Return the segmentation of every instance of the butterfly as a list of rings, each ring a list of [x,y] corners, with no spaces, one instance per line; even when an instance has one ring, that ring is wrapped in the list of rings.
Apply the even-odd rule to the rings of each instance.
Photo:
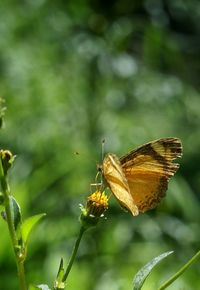
[[[162,138],[143,145],[125,155],[120,158],[111,153],[107,154],[104,158],[101,171],[105,182],[121,205],[130,211],[135,216],[141,212],[143,213],[156,207],[165,195],[168,185],[168,181],[175,173],[179,167],[179,164],[173,163],[175,159],[182,156],[182,145],[180,139],[176,138]]]

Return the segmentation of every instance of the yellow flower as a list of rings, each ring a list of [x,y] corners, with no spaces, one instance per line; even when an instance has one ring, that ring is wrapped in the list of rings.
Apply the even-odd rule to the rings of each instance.
[[[84,228],[89,228],[96,225],[98,222],[100,218],[104,216],[104,213],[108,207],[108,198],[105,193],[106,192],[96,191],[89,196],[87,200],[86,207],[81,206],[81,209],[82,213],[80,219]]]
[[[86,209],[88,213],[89,214],[95,217],[99,217],[103,215],[103,214],[106,210],[108,207],[108,198],[105,193],[106,192],[95,191],[97,192],[92,193],[88,198],[87,202]]]

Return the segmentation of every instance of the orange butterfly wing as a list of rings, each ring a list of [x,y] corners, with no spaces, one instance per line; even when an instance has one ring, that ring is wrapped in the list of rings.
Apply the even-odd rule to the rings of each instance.
[[[129,186],[125,176],[122,169],[119,159],[116,155],[112,154],[107,154],[103,162],[103,174],[104,178],[108,184],[115,197],[116,197],[122,206],[130,210],[134,216],[139,214],[139,212],[137,207],[134,202],[131,194],[130,193]]]
[[[112,154],[108,154],[104,159],[103,164],[103,175],[113,193],[122,205],[131,211],[133,215],[137,215],[139,212],[143,212],[155,208],[166,192],[169,178],[177,171],[179,165],[172,162],[173,160],[182,155],[182,146],[180,140],[176,138],[164,138],[146,144],[130,152],[126,155],[120,158]]]
[[[120,158],[122,169],[128,183],[130,192],[132,196],[134,201],[138,208],[140,212],[144,212],[151,209],[155,208],[164,196],[168,186],[169,177],[173,176],[179,167],[179,165],[172,162],[175,159],[182,156],[182,146],[180,140],[177,138],[164,138],[146,144],[142,146],[137,149],[130,152],[126,155]]]

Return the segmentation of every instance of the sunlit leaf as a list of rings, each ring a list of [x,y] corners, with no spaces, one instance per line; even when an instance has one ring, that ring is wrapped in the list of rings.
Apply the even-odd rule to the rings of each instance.
[[[25,243],[26,243],[29,237],[30,233],[35,225],[40,221],[40,219],[46,215],[47,214],[43,213],[41,214],[35,215],[25,220],[22,225],[22,238],[24,242]]]
[[[64,272],[64,265],[63,258],[61,258],[60,264],[57,276],[55,283],[55,284],[58,289],[65,289],[65,282],[63,282]]]
[[[168,251],[170,252],[166,252],[156,257],[149,262],[137,272],[134,278],[133,283],[133,290],[140,290],[142,287],[146,279],[154,267],[162,260],[174,252],[172,251]]]

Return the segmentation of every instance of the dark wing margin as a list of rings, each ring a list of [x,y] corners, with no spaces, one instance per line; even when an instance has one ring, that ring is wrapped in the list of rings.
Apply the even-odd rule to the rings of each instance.
[[[173,163],[172,161],[182,156],[182,145],[180,139],[172,137],[168,138],[164,138],[153,141],[143,145],[136,149],[131,151],[127,154],[121,157],[120,161],[122,165],[122,168],[130,168],[135,166],[139,166],[145,163],[149,166],[157,168],[162,167],[164,173],[165,171],[165,176],[171,177],[177,170],[179,168],[179,164]],[[148,156],[151,157],[151,160],[148,160]]]

